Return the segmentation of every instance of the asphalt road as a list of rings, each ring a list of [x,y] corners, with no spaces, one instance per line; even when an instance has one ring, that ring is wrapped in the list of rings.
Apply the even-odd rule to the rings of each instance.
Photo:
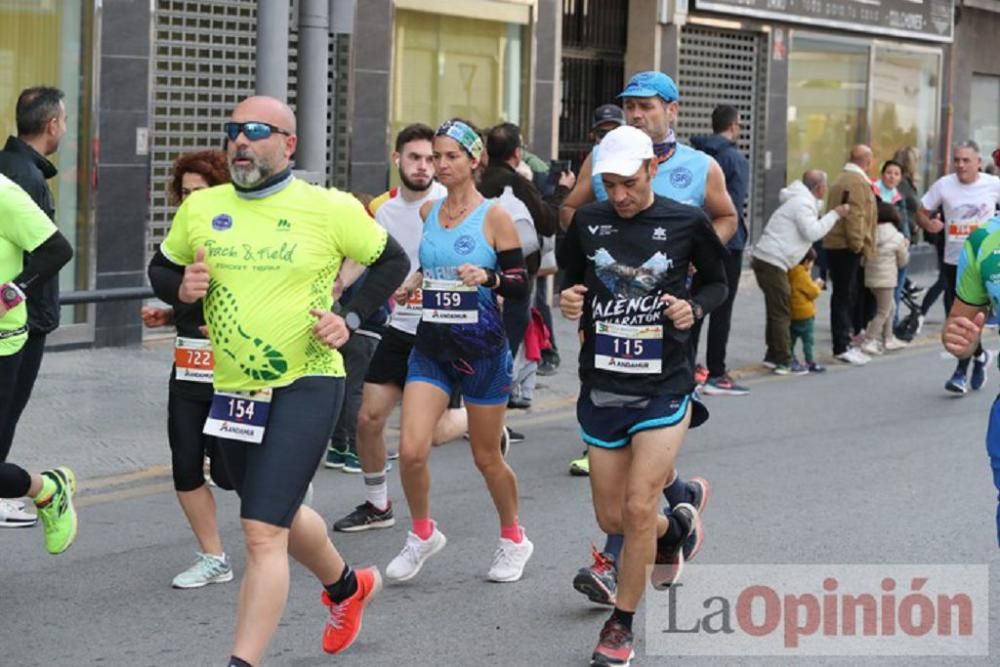
[[[756,566],[770,564],[987,564],[996,575],[999,555],[994,528],[995,493],[983,444],[987,412],[998,387],[996,370],[985,390],[955,400],[941,389],[953,366],[930,339],[923,344],[860,368],[833,367],[826,375],[799,378],[751,377],[749,398],[708,398],[712,419],[690,435],[679,460],[682,474],[707,476],[715,488],[705,519],[707,540],[697,563]],[[0,530],[0,666],[127,665],[223,665],[229,651],[239,584],[218,585],[197,591],[172,591],[169,580],[192,562],[195,545],[171,490],[164,422],[168,344],[137,349],[60,352],[49,356],[10,459],[36,467],[67,462],[80,474],[81,533],[72,550],[56,558],[43,553],[41,529]],[[581,451],[573,411],[575,389],[571,326],[558,324],[566,362],[559,376],[548,378],[533,411],[511,417],[512,425],[528,434],[528,442],[514,446],[510,459],[520,479],[521,519],[537,548],[521,583],[499,585],[485,581],[497,533],[496,517],[463,441],[436,449],[432,457],[432,512],[450,541],[413,582],[388,586],[370,608],[359,641],[342,657],[325,656],[319,643],[325,617],[318,586],[303,568],[293,565],[291,596],[266,665],[584,665],[608,610],[591,605],[569,586],[576,569],[588,563],[590,544],[602,540],[593,520],[587,481],[567,475],[567,462]],[[796,657],[790,652],[767,658],[647,656],[643,612],[637,616],[639,665],[998,665],[1000,602],[990,576],[990,622],[991,657]],[[396,528],[334,537],[351,563],[386,566],[405,541],[406,512],[395,471],[390,474],[390,494],[398,503]],[[331,522],[362,499],[361,477],[320,469],[314,505]],[[739,306],[732,350],[740,363],[759,358],[760,334],[747,323],[763,321],[756,290],[749,288]],[[239,573],[244,563],[235,497],[217,494],[223,539]],[[699,577],[693,566],[687,582]]]

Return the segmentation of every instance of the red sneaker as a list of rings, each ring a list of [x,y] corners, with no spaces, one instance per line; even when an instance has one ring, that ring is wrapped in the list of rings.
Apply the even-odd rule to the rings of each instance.
[[[365,607],[380,590],[382,586],[381,576],[376,566],[354,571],[359,585],[355,594],[340,603],[334,603],[325,590],[322,594],[322,603],[331,610],[323,635],[323,648],[327,653],[336,654],[348,648],[356,639],[361,629]]]
[[[601,630],[599,642],[592,655],[590,665],[594,667],[628,667],[634,655],[633,645],[634,641],[633,633],[619,622],[609,619]]]
[[[700,365],[696,365],[694,372],[694,379],[697,385],[701,385],[705,384],[709,377],[709,372],[707,368],[699,364]]]

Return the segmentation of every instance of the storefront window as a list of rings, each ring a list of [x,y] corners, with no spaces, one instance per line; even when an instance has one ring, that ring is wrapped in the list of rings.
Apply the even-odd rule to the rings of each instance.
[[[60,286],[62,291],[89,288],[89,234],[91,227],[88,201],[91,194],[87,174],[91,172],[88,167],[90,135],[89,97],[85,83],[90,77],[83,64],[90,60],[85,54],[89,50],[90,2],[0,0],[0,141],[5,141],[8,135],[16,134],[15,113],[16,101],[21,89],[39,85],[55,86],[64,91],[67,114],[67,132],[57,153],[49,157],[60,172],[51,182],[56,208],[56,223],[75,249],[74,259],[60,272]],[[63,324],[85,323],[88,308],[63,308]]]
[[[796,179],[807,169],[823,169],[833,178],[841,171],[851,146],[867,141],[869,135],[868,114],[869,51],[866,44],[831,40],[816,37],[795,35],[789,59],[788,144],[787,168],[789,181]]]
[[[877,169],[899,149],[912,146],[917,148],[920,156],[920,171],[918,175],[918,190],[922,190],[937,177],[938,151],[938,117],[940,86],[940,56],[937,52],[908,50],[876,43],[873,72],[872,143]]]
[[[420,121],[435,127],[451,117],[464,117],[483,128],[506,120],[519,123],[524,102],[526,61],[522,25],[500,21],[484,20],[411,11],[398,10],[395,21],[395,56],[391,114],[392,136],[408,124]],[[398,176],[392,173],[393,185]]]
[[[972,81],[971,116],[970,120],[971,138],[978,143],[985,160],[989,161],[989,156],[1000,144],[1000,77],[996,76],[973,74]],[[955,137],[960,141],[966,138]]]

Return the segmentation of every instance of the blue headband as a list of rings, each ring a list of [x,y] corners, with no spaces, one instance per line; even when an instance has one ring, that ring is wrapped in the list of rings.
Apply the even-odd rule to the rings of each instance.
[[[479,159],[483,153],[484,147],[481,137],[470,126],[463,122],[455,120],[456,121],[448,121],[441,125],[437,131],[435,136],[446,136],[454,140],[474,159]]]

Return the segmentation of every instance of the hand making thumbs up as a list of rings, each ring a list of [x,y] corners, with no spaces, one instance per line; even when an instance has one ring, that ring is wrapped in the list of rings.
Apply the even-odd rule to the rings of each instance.
[[[208,265],[204,261],[206,252],[204,247],[199,247],[196,252],[194,263],[185,267],[184,277],[178,292],[178,297],[181,302],[192,304],[206,296],[210,282],[210,274]]]

